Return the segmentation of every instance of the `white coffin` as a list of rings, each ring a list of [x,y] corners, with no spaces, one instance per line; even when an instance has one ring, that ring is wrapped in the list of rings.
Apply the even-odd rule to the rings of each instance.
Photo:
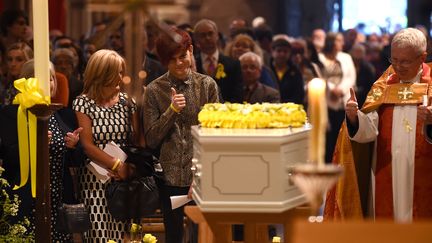
[[[203,212],[282,212],[305,203],[306,199],[293,183],[288,178],[287,168],[300,163],[306,163],[308,151],[308,138],[309,128],[259,129],[231,129],[201,128],[193,125],[192,132],[194,143],[194,150],[193,167],[194,171],[193,192],[194,199]]]

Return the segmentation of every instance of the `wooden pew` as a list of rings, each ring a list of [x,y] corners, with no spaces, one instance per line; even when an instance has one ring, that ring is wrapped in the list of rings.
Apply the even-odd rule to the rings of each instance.
[[[302,221],[294,222],[291,243],[314,243],[318,242],[327,243],[388,243],[432,243],[432,221],[417,222],[410,224],[400,224],[389,221],[352,221],[336,222],[310,223]]]
[[[267,226],[269,224],[283,224],[285,231],[285,239],[289,239],[289,236],[292,232],[292,227],[294,220],[303,218],[306,221],[311,209],[303,207],[293,209],[280,213],[232,213],[223,212],[205,213],[201,212],[198,206],[185,206],[185,214],[199,225],[199,236],[198,234],[199,243],[232,243],[232,233],[231,228],[233,224],[244,224],[244,242],[251,243],[264,243],[269,242]]]

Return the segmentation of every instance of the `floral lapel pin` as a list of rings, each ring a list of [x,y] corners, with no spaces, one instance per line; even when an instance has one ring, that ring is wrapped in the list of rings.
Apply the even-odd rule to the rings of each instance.
[[[224,70],[224,65],[220,63],[218,63],[216,72],[215,77],[217,79],[225,78],[226,76],[226,74]]]

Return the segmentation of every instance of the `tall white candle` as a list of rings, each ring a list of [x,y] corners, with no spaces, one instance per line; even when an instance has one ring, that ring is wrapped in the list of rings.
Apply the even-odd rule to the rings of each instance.
[[[308,158],[310,162],[320,165],[324,165],[325,145],[325,136],[327,125],[327,117],[326,92],[326,85],[325,81],[321,79],[315,78],[308,83],[308,102],[309,118],[312,128],[310,135],[309,142],[309,154]]]
[[[39,82],[39,86],[45,96],[50,96],[50,82],[49,59],[49,42],[48,19],[48,0],[32,0],[33,14],[33,26],[34,54],[35,72],[35,76]]]

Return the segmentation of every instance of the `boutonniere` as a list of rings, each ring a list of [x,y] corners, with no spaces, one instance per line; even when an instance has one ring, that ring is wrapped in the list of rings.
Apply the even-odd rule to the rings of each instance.
[[[226,74],[224,70],[224,65],[220,63],[218,63],[216,72],[215,77],[217,79],[225,78],[226,76]]]

